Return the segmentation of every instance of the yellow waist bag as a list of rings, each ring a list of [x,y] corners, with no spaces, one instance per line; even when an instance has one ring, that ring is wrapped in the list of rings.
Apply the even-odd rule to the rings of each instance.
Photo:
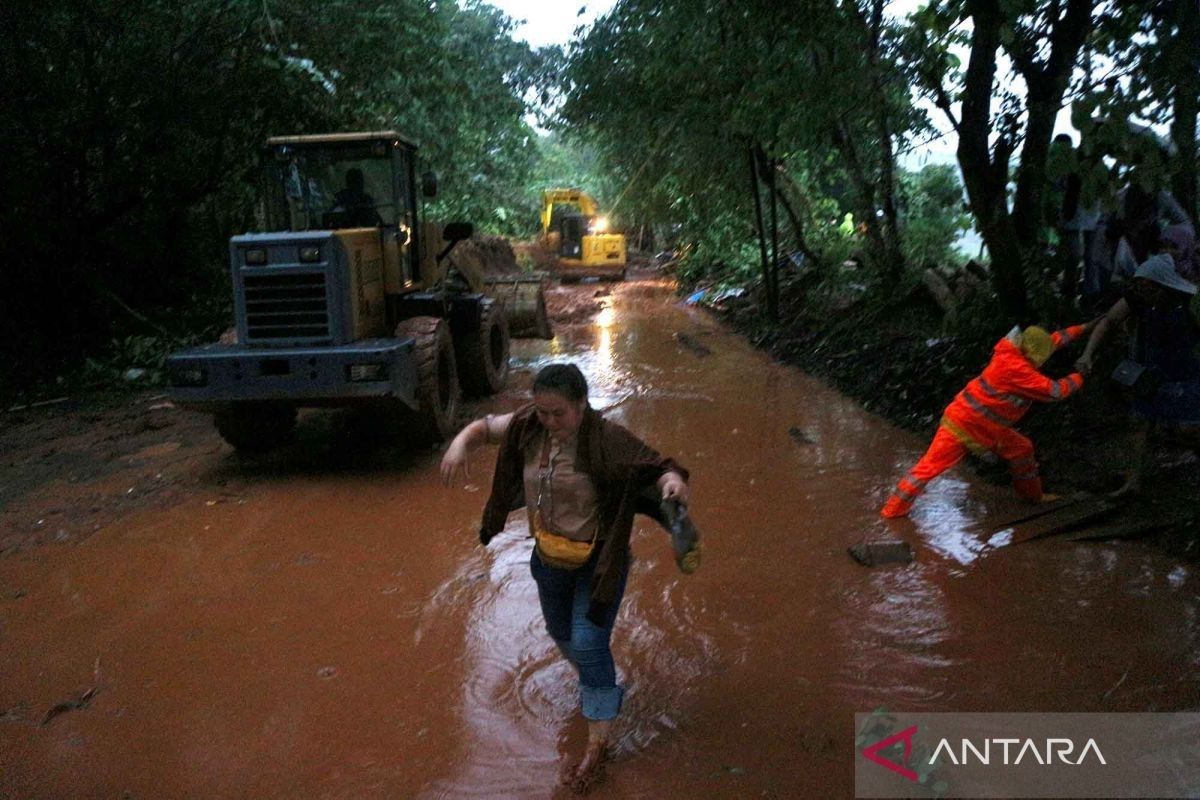
[[[561,569],[576,569],[584,565],[590,558],[594,550],[599,530],[599,524],[589,541],[578,541],[554,532],[547,526],[543,509],[543,500],[552,499],[552,473],[549,456],[551,440],[547,433],[542,452],[538,476],[539,480],[539,488],[536,508],[532,516],[533,524],[533,533],[538,556],[545,565]]]
[[[546,528],[540,507],[534,514],[534,535],[538,555],[544,564],[561,569],[576,569],[584,565],[593,554],[597,534],[595,533],[590,541],[577,541],[553,532]]]

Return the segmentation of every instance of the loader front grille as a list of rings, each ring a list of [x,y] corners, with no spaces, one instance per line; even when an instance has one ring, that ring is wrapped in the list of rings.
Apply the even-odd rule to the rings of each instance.
[[[274,341],[290,339],[312,340],[330,338],[329,313],[325,273],[319,272],[277,275],[243,275],[246,313],[247,337],[249,341]]]

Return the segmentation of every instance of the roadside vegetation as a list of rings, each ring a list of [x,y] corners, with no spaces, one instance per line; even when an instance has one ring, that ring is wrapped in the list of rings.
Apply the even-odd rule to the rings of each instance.
[[[985,355],[999,329],[1018,322],[1064,323],[1078,317],[1046,209],[1055,202],[1050,188],[1067,170],[1083,176],[1082,203],[1108,204],[1134,168],[1147,188],[1171,188],[1187,210],[1196,212],[1197,21],[1184,4],[1155,0],[943,0],[898,17],[884,0],[728,4],[685,0],[622,0],[565,48],[534,49],[513,38],[514,21],[482,2],[371,2],[140,0],[53,4],[16,0],[0,26],[0,128],[5,132],[6,290],[0,298],[0,397],[15,402],[125,382],[154,384],[167,351],[218,336],[228,320],[227,237],[255,227],[258,149],[268,134],[396,127],[421,143],[425,165],[440,175],[436,216],[471,221],[479,231],[524,239],[536,233],[539,190],[554,185],[578,185],[596,195],[617,225],[649,251],[672,251],[682,287],[744,287],[737,324],[805,367],[836,375],[851,345],[890,353],[875,383],[846,377],[868,404],[918,427]],[[1050,142],[1061,107],[1081,133],[1069,164],[1056,161]],[[912,166],[910,154],[947,135],[958,163]],[[965,255],[954,244],[970,228],[987,247]],[[1139,134],[1125,120],[1157,125],[1158,135]],[[899,351],[914,352],[914,372],[900,369]]]

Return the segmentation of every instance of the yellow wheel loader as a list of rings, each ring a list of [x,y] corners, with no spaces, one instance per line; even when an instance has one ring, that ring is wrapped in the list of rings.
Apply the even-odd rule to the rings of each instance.
[[[220,434],[239,451],[265,451],[291,435],[298,407],[355,407],[374,412],[370,418],[413,441],[430,444],[454,432],[461,389],[480,396],[503,388],[508,373],[509,331],[507,305],[488,294],[482,273],[448,267],[447,256],[455,244],[472,236],[470,223],[440,224],[423,220],[424,200],[437,194],[436,178],[431,172],[418,176],[416,145],[393,130],[358,133],[272,137],[265,144],[262,208],[266,231],[232,237],[229,254],[235,313],[235,336],[171,355],[167,362],[170,396],[177,405],[212,412]]]
[[[608,232],[608,219],[598,213],[598,207],[594,199],[583,190],[558,188],[545,190],[542,196],[541,223],[542,229],[541,246],[556,255],[557,274],[564,281],[588,277],[612,280],[624,280],[626,272],[626,241],[623,234]],[[573,205],[578,211],[569,210]]]

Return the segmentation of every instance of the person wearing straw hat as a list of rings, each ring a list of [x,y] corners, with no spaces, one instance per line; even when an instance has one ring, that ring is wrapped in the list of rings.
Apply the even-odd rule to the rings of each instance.
[[[1072,326],[1052,334],[1040,327],[1014,328],[994,346],[992,358],[981,374],[968,383],[945,409],[937,431],[925,454],[899,482],[879,514],[888,519],[906,516],[929,482],[961,460],[967,452],[988,459],[999,457],[1008,463],[1016,492],[1031,503],[1056,499],[1044,493],[1032,441],[1013,428],[1035,402],[1057,402],[1065,399],[1083,387],[1083,370],[1055,380],[1040,372],[1040,368],[1056,350],[1078,339],[1090,330],[1092,323]]]
[[[1172,252],[1174,243],[1167,241],[1160,252],[1145,260],[1135,272],[1132,287],[1109,310],[1096,325],[1076,366],[1083,371],[1091,368],[1096,350],[1112,328],[1132,319],[1136,326],[1130,345],[1130,357],[1117,371],[1135,377],[1126,382],[1133,386],[1134,435],[1131,464],[1124,483],[1112,496],[1140,491],[1150,432],[1161,422],[1182,429],[1200,429],[1200,360],[1195,352],[1200,340],[1200,323],[1190,307],[1198,287],[1178,274]]]

